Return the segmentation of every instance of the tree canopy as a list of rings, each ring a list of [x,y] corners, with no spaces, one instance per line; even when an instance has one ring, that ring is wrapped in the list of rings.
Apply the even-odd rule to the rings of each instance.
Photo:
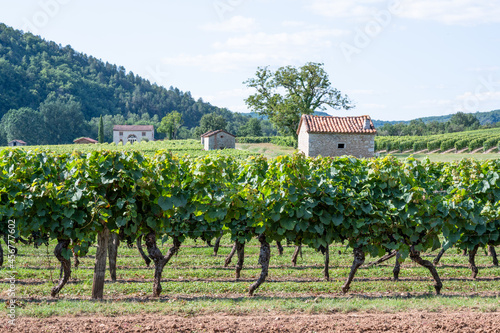
[[[332,86],[328,76],[321,63],[310,62],[299,68],[291,66],[281,67],[274,72],[267,67],[259,67],[256,72],[255,78],[251,78],[244,82],[248,87],[256,89],[256,93],[248,97],[245,101],[248,107],[255,112],[269,117],[270,121],[279,128],[282,134],[296,136],[296,131],[302,114],[311,114],[317,111],[324,111],[328,107],[335,109],[351,109],[353,105],[346,95],[342,95],[340,91]]]

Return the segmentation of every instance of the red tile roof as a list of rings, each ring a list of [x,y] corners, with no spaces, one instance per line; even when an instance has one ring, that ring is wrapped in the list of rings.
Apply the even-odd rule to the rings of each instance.
[[[370,117],[366,115],[362,116],[342,117],[324,116],[302,115],[297,131],[297,135],[299,133],[301,126],[305,126],[306,133],[332,133],[355,134],[374,134],[377,132],[373,123]],[[368,120],[369,127],[365,130],[365,125]]]
[[[91,138],[86,137],[82,137],[82,138],[75,139],[74,142],[75,143],[90,143],[94,144],[98,143],[98,141]]]
[[[236,137],[236,136],[224,130],[212,130],[214,131],[210,131],[205,133],[200,136],[203,137],[209,137],[213,135],[217,134],[221,132],[225,133],[234,137]]]
[[[114,131],[154,131],[154,126],[152,125],[114,125],[113,130]]]
[[[26,144],[27,143],[22,140],[13,140],[9,142],[9,144],[15,142],[22,144]]]

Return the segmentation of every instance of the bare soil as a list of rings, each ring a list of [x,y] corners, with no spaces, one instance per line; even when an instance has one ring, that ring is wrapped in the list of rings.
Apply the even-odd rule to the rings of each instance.
[[[37,318],[18,318],[15,326],[11,326],[4,321],[0,327],[0,332],[31,332],[35,333],[50,332],[186,332],[455,332],[473,332],[496,333],[500,332],[500,313],[454,312],[436,313],[416,312],[391,314],[379,313],[339,313],[312,315],[305,314],[287,315],[269,313],[261,315],[248,315],[240,316],[220,314],[186,317],[170,315],[153,315],[149,314],[118,317],[53,317],[41,319]]]

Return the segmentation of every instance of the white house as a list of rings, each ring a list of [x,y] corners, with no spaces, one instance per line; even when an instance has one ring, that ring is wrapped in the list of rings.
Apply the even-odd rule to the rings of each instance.
[[[235,136],[223,130],[214,130],[203,134],[201,137],[201,140],[205,150],[224,149],[232,148],[233,150],[235,147]]]
[[[113,142],[117,144],[121,141],[123,145],[128,142],[132,143],[139,142],[145,139],[150,141],[154,141],[154,125],[115,125],[113,128]]]
[[[375,153],[374,150],[375,146],[374,141],[377,132],[370,117],[366,115],[362,116],[344,117],[302,115],[297,131],[298,137],[298,149],[307,156],[336,156],[349,155],[360,158],[374,157]]]

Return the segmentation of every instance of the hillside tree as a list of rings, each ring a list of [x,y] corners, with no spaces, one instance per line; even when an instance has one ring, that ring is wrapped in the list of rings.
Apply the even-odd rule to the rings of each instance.
[[[256,72],[255,78],[251,78],[244,82],[247,86],[256,90],[255,94],[249,96],[245,101],[248,107],[253,111],[268,117],[271,122],[278,127],[282,134],[297,137],[296,131],[302,114],[311,114],[317,111],[324,111],[328,107],[335,109],[351,109],[353,105],[346,95],[342,95],[340,91],[332,86],[328,76],[321,63],[310,62],[299,68],[291,66],[281,67],[274,72],[267,67],[259,67]]]
[[[161,119],[160,127],[156,130],[161,133],[165,133],[167,138],[171,140],[177,139],[177,135],[179,130],[183,124],[182,115],[177,111],[173,111]]]

